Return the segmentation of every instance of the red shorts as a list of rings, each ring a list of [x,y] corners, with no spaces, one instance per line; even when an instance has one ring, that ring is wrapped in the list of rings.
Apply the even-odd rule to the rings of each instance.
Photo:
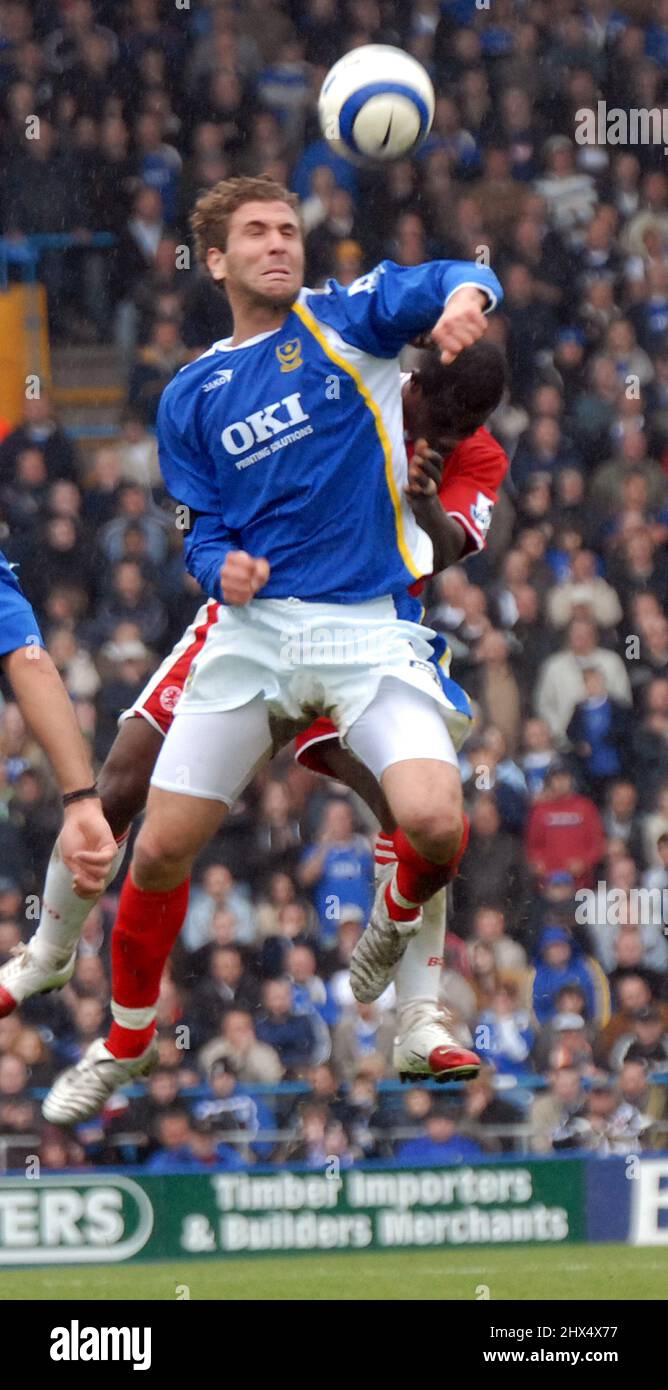
[[[295,757],[296,761],[310,770],[321,775],[334,776],[321,760],[321,751],[324,745],[338,739],[338,732],[335,724],[327,716],[320,716],[307,729],[298,734],[295,739]]]
[[[144,718],[159,732],[166,736],[173,719],[174,711],[182,693],[192,662],[202,648],[208,632],[217,619],[219,604],[213,599],[202,605],[179,641],[151,677],[133,705],[121,713],[119,723],[134,717]],[[336,727],[329,718],[321,717],[296,737],[295,758],[303,765],[320,774],[329,775],[318,756],[318,748],[323,742],[338,738]]]

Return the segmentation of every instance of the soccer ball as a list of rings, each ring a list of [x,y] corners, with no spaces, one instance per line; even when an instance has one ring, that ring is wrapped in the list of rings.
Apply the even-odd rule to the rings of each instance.
[[[357,163],[394,160],[415,151],[427,134],[432,124],[435,100],[433,86],[427,73],[418,61],[398,48],[386,45],[365,45],[352,50],[334,64],[325,78],[319,97],[319,118],[323,134],[335,151]]]

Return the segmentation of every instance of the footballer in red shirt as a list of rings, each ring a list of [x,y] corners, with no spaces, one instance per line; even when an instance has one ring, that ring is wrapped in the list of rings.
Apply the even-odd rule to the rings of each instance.
[[[463,352],[449,367],[443,367],[435,353],[425,353],[423,363],[405,379],[402,391],[409,463],[409,495],[418,523],[431,537],[434,548],[434,574],[484,548],[498,494],[510,465],[506,451],[482,424],[499,402],[505,385],[505,365],[501,351],[484,340]],[[368,802],[388,835],[395,829],[382,791],[367,770],[340,745],[335,724],[321,717],[296,738],[296,759],[312,771],[346,782]],[[449,669],[449,652],[445,649],[436,655],[442,672]],[[411,593],[419,596],[425,588],[425,579],[412,586]]]

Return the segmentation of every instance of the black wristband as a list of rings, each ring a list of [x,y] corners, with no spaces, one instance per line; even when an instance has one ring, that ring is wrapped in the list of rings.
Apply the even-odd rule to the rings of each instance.
[[[84,788],[67,793],[62,796],[62,803],[63,807],[67,807],[71,803],[90,797],[100,797],[95,783],[90,787]]]

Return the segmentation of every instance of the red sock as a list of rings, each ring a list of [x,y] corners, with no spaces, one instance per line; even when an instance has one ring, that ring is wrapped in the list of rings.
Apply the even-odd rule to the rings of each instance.
[[[401,903],[397,899],[397,874],[395,873],[388,883],[385,889],[385,902],[389,916],[396,923],[411,923],[419,921],[419,905],[413,901],[409,902],[403,900],[403,894]]]
[[[156,1024],[155,1020],[144,1029],[128,1029],[113,1020],[105,1044],[114,1057],[126,1060],[140,1056],[149,1045],[156,1031]]]
[[[130,872],[126,878],[121,895],[118,915],[112,933],[112,1002],[124,1010],[138,1010],[137,1023],[142,1024],[141,1014],[155,1010],[163,969],[183,923],[187,909],[190,883],[189,878],[172,890],[153,892],[142,890],[135,885]],[[127,1027],[114,1020],[106,1044],[114,1056],[125,1058],[136,1057],[146,1049],[155,1031],[155,1014],[143,1026]]]
[[[376,867],[383,867],[396,862],[397,855],[393,843],[393,836],[384,832],[382,830],[377,833],[374,844],[374,859]]]
[[[399,828],[395,833],[393,841],[398,861],[396,877],[396,890],[409,903],[418,905],[427,901],[441,888],[451,881],[456,875],[468,844],[470,829],[469,817],[464,813],[463,820],[463,833],[456,853],[447,863],[437,864],[421,856],[413,847],[404,832]]]

